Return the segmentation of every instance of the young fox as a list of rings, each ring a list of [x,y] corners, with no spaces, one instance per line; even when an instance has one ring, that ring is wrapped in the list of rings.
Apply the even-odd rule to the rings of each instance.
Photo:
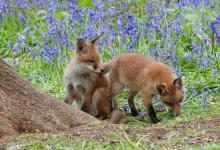
[[[183,98],[183,91],[182,82],[181,78],[177,77],[168,66],[159,62],[153,60],[143,55],[137,54],[125,54],[115,59],[113,59],[110,63],[106,64],[106,68],[110,70],[110,85],[109,90],[111,98],[112,97],[116,96],[124,87],[128,87],[130,89],[128,98],[128,102],[132,115],[135,116],[139,115],[139,114],[134,104],[134,98],[139,91],[143,99],[144,105],[147,110],[150,119],[153,123],[157,123],[159,121],[156,116],[156,113],[152,105],[152,98],[154,95],[158,95],[164,104],[169,107],[175,116],[179,115],[181,107],[180,104]]]
[[[111,121],[115,123],[120,120],[116,116],[120,117],[122,116],[118,111],[114,111],[116,108],[115,101],[108,97],[108,86],[109,84],[107,79],[104,74],[104,70],[102,65],[101,65],[99,56],[96,47],[99,37],[88,43],[83,39],[78,39],[76,46],[76,52],[70,62],[66,67],[64,71],[64,82],[65,88],[67,93],[64,102],[71,104],[75,98],[78,108],[92,115],[97,117],[99,116],[103,118],[110,117],[112,116]]]

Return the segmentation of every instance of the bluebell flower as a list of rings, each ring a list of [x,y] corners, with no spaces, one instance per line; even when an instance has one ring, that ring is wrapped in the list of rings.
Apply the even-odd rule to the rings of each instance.
[[[41,0],[33,0],[33,5],[37,7],[40,7],[41,3]]]
[[[211,31],[215,34],[217,33],[216,27],[217,29],[218,23],[216,22],[210,22],[209,25]]]
[[[67,48],[71,50],[74,50],[75,48],[74,44],[73,43],[69,41],[68,44]]]
[[[215,80],[217,79],[217,70],[215,65],[212,69],[212,75]]]
[[[198,94],[196,90],[192,90],[191,93],[194,97],[195,96]]]
[[[217,44],[220,45],[220,35],[216,35],[215,38]]]
[[[21,9],[24,4],[23,0],[17,0],[16,2],[16,6],[19,7],[21,7]]]
[[[12,45],[11,41],[8,41],[7,46],[11,51],[12,49]]]
[[[128,104],[127,103],[122,106],[123,111],[128,112],[130,112],[130,109]]]
[[[30,47],[28,46],[23,47],[25,48],[25,52],[28,52],[26,53],[30,52]]]
[[[89,38],[95,37],[97,33],[93,26],[92,26],[88,24],[89,25],[85,26],[84,33],[83,37],[87,40],[92,40]]]
[[[203,68],[207,68],[209,65],[209,61],[205,58],[201,58],[200,63],[200,64]]]
[[[15,67],[17,66],[17,61],[15,60],[12,61],[12,66]]]
[[[15,43],[15,44],[12,50],[13,52],[17,53],[21,51],[21,48],[19,43]]]
[[[211,30],[214,35],[216,42],[216,43],[220,45],[220,15],[218,16],[217,16],[215,21],[209,23],[210,30]]]
[[[21,35],[17,37],[16,40],[16,41],[22,45],[23,46],[25,46],[27,43],[25,36]]]
[[[192,61],[193,57],[191,53],[185,53],[183,57],[185,59],[183,60]]]
[[[25,78],[29,81],[32,81],[33,79],[31,75],[30,75],[27,77]]]
[[[72,15],[71,18],[73,21],[77,22],[77,12],[76,14],[77,10],[77,4],[71,3],[70,2],[68,10],[71,14]]]
[[[203,101],[201,105],[201,108],[204,109],[206,108],[206,101]]]
[[[68,56],[64,55],[59,59],[60,64],[61,63],[63,63],[63,62],[66,58]]]
[[[202,90],[202,97],[203,101],[201,105],[202,109],[205,109],[206,107],[206,103],[208,99],[209,92],[211,92],[211,90],[207,88],[206,88]]]
[[[19,22],[21,23],[25,23],[26,19],[24,13],[21,11],[19,11],[18,14]]]
[[[181,28],[181,24],[182,25],[180,20],[180,16],[177,16],[175,20],[173,20],[173,23],[174,27],[173,28],[175,33],[180,34],[184,33],[183,32]]]
[[[123,19],[122,16],[118,16],[117,23],[116,25],[119,30],[119,32],[122,28],[123,23]]]
[[[192,50],[193,54],[197,54],[198,55],[196,56],[201,55],[201,48],[198,44],[198,43],[194,41],[192,44]]]

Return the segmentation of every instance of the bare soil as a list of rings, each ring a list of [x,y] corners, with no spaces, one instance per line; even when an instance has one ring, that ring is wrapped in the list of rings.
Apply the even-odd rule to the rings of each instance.
[[[155,125],[138,126],[126,125],[122,124],[120,125],[116,125],[108,123],[104,123],[97,125],[87,125],[74,128],[64,133],[72,138],[91,138],[99,140],[105,139],[107,135],[112,133],[116,133],[118,137],[124,137],[125,134],[134,141],[136,141],[144,136],[143,142],[147,142],[144,144],[157,144],[161,141],[173,138],[175,139],[178,138],[182,139],[182,141],[172,142],[174,143],[166,146],[169,147],[181,147],[187,145],[196,145],[208,143],[215,143],[220,142],[220,118],[218,118],[207,120],[201,118],[196,120],[190,121],[181,122],[177,123],[174,127],[167,125]],[[109,142],[117,143],[119,142],[118,138],[117,140],[113,139],[114,140]]]

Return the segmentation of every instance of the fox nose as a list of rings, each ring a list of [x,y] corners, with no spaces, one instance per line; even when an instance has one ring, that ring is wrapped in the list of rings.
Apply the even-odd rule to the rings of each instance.
[[[101,73],[105,71],[104,68],[102,68],[100,69]]]
[[[176,117],[180,115],[180,112],[173,112],[173,116]]]

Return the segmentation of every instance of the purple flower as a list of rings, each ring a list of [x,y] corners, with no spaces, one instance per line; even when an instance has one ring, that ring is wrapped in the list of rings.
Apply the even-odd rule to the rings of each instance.
[[[215,66],[214,66],[212,70],[212,75],[215,80],[217,79],[217,70]]]
[[[192,61],[193,58],[191,53],[185,53],[183,57],[185,59],[183,60]]]
[[[206,101],[203,101],[201,105],[201,108],[204,109],[206,108]]]
[[[197,91],[196,90],[192,90],[191,93],[194,97],[195,96],[197,95]]]
[[[17,66],[17,61],[15,60],[12,61],[12,66],[15,67]]]
[[[217,16],[215,21],[214,22],[210,22],[209,25],[210,29],[214,35],[216,42],[216,43],[220,45],[220,15],[218,16]]]
[[[95,37],[97,33],[93,26],[89,25],[87,25],[84,30],[84,35],[83,36],[86,40],[90,40],[90,38]]]
[[[174,32],[178,34],[182,34],[183,32],[181,28],[181,22],[179,17],[177,17],[173,22],[173,26]]]
[[[192,52],[194,55],[195,53],[197,57],[198,56],[202,55],[202,50],[200,46],[199,46],[197,42],[193,42],[192,45]]]
[[[218,24],[215,22],[210,22],[209,25],[210,29],[213,33],[217,33],[217,32],[216,28]]]
[[[20,44],[18,43],[16,43],[13,48],[12,51],[16,53],[20,52],[21,50]]]
[[[209,65],[209,61],[205,58],[201,58],[201,60],[200,64],[203,68],[207,68]]]
[[[62,63],[63,63],[63,62],[66,58],[68,56],[64,55],[60,58],[59,62]]]
[[[129,105],[127,103],[122,106],[123,111],[128,112],[130,111]]]
[[[25,19],[26,19],[23,12],[21,11],[19,11],[18,14],[18,16],[20,23],[25,23]]]
[[[12,45],[11,41],[8,41],[7,46],[11,51],[12,49]]]
[[[119,16],[117,20],[117,27],[120,31],[122,29],[123,21],[123,20],[122,16]]]
[[[215,38],[217,44],[220,45],[220,35],[216,35]]]

